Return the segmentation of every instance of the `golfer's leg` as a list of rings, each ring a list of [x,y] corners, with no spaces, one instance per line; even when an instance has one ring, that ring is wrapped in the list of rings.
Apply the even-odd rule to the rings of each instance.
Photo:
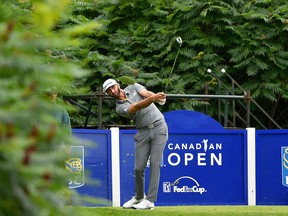
[[[144,196],[144,183],[145,185],[144,178],[144,174],[150,152],[149,134],[149,130],[143,129],[142,129],[138,131],[138,132],[135,136],[136,145],[135,148],[135,171],[134,169],[135,175],[135,195],[137,200],[141,200]]]
[[[156,135],[154,139],[151,142],[150,163],[150,173],[149,188],[147,196],[147,199],[152,202],[156,201],[157,199],[159,185],[160,175],[161,161],[163,157],[163,153],[168,137],[168,130],[166,124],[164,124],[161,128],[156,131]]]

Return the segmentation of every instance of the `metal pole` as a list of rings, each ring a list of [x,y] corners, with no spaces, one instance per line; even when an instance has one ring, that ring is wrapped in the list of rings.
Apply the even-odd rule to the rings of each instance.
[[[224,127],[227,127],[228,125],[228,103],[226,99],[224,102]]]
[[[251,97],[251,91],[250,93],[249,98],[251,99],[248,99],[254,103],[252,104],[254,104],[263,112],[265,116],[269,118],[270,121],[274,123],[274,125],[275,125],[280,129],[282,129],[282,127],[275,121],[274,120],[258,103],[252,98]],[[243,91],[244,95],[248,94],[247,93],[240,85],[240,84],[236,83],[238,82],[231,77],[233,76],[230,76],[223,68],[222,71],[231,81],[234,81],[235,85]],[[250,124],[250,118],[249,120],[249,126]],[[250,103],[249,105],[249,110],[250,108]]]
[[[228,125],[228,102],[226,99],[224,102],[224,127],[227,127]]]
[[[209,84],[205,83],[205,95],[208,95],[208,85]],[[208,104],[205,104],[205,113],[207,116],[208,110]],[[204,101],[207,102],[207,100]]]
[[[102,122],[103,124],[102,116],[103,100],[103,95],[102,91],[103,92],[102,88],[100,88],[100,94],[98,96],[98,129],[102,129]]]
[[[250,110],[251,98],[251,94],[249,89],[247,92],[246,90],[246,97],[245,95],[246,103],[246,128],[250,127]]]
[[[233,80],[232,76],[230,76],[225,70],[221,72],[225,73],[223,74],[227,74],[226,75],[231,81],[235,83],[238,88],[242,90],[245,95],[246,93],[246,91],[239,85],[241,84],[237,84],[239,83],[234,79]]]
[[[218,122],[221,123],[221,101],[222,100],[218,99]],[[220,80],[218,76],[216,76],[218,88],[218,94],[220,94]]]
[[[235,102],[233,99],[232,104],[232,110],[233,114],[232,112],[233,120],[232,119],[233,122],[233,127],[237,126],[236,125],[236,121],[235,106]],[[232,90],[233,96],[235,93],[235,89],[234,82],[232,82]]]
[[[87,109],[87,114],[85,122],[85,127],[87,127],[90,115],[91,111],[94,98],[95,97],[91,97],[88,110]]]
[[[171,98],[199,98],[204,99],[202,98],[221,99],[245,99],[245,95],[210,95],[196,94],[198,95],[194,94],[166,94],[166,97]]]

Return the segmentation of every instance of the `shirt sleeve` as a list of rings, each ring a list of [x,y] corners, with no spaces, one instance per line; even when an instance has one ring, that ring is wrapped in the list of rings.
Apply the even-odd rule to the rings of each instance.
[[[132,118],[132,115],[128,113],[130,112],[128,111],[131,104],[127,101],[122,102],[121,100],[121,102],[117,102],[116,109],[117,114],[123,117],[130,118]]]
[[[134,86],[137,92],[140,93],[141,90],[146,88],[140,84],[136,83],[135,82]]]

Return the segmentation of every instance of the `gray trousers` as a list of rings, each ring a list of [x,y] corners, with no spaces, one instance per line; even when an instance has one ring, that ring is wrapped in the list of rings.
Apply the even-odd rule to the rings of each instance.
[[[135,142],[135,165],[134,163],[135,171],[135,196],[138,201],[144,197],[145,185],[145,179],[144,175],[147,164],[148,159],[150,155],[150,175],[148,192],[146,198],[148,200],[152,202],[156,201],[158,192],[160,176],[160,167],[164,149],[168,138],[168,130],[167,125],[165,121],[162,121],[155,124],[155,127],[151,128],[140,128],[134,138]]]

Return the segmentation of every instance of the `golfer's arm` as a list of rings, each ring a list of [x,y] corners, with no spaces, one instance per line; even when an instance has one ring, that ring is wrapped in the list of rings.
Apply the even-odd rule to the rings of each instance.
[[[142,89],[139,93],[142,97],[147,98],[151,96],[156,95],[151,91],[149,91],[145,89]]]
[[[155,100],[154,93],[152,93],[154,94],[136,103],[130,105],[129,110],[128,110],[130,115],[131,113],[132,115],[136,113],[137,111],[147,107],[152,103],[156,101]]]

